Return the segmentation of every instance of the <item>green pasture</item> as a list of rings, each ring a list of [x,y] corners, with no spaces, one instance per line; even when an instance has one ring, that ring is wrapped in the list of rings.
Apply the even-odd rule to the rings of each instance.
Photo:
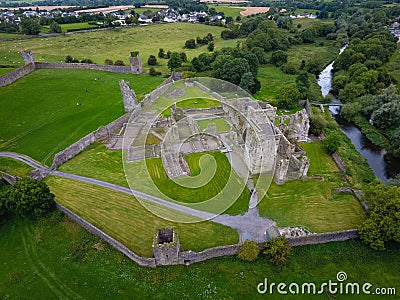
[[[5,157],[0,157],[0,172],[4,172],[13,175],[21,177],[27,177],[29,173],[29,172],[34,169],[30,167],[24,163],[14,159]]]
[[[226,17],[229,16],[233,18],[235,20],[237,16],[244,17],[240,15],[241,10],[242,11],[246,9],[245,8],[237,7],[230,6],[221,4],[217,5],[208,5],[209,8],[215,8],[217,12],[223,12]]]
[[[235,256],[218,258],[187,266],[182,265],[152,268],[141,267],[136,264],[104,242],[86,231],[59,213],[55,212],[46,218],[38,221],[32,221],[13,217],[0,226],[0,255],[2,259],[2,266],[0,270],[0,297],[12,299],[46,299],[63,298],[106,299],[111,298],[130,299],[135,298],[205,299],[209,298],[222,299],[283,299],[279,293],[259,295],[256,286],[267,278],[269,283],[274,282],[298,283],[313,282],[318,286],[329,281],[337,282],[336,275],[339,271],[346,271],[348,278],[347,282],[372,283],[371,291],[377,287],[394,287],[398,292],[400,288],[398,279],[400,266],[399,244],[390,244],[386,251],[378,252],[372,250],[357,240],[324,244],[295,247],[288,263],[282,267],[273,265],[262,255],[253,263],[243,262]],[[199,245],[204,238],[208,244],[208,237],[201,232],[208,223],[195,225],[194,229],[186,226],[178,228],[183,246],[193,237]],[[322,295],[312,295],[316,299],[380,299],[372,295],[340,295],[333,297],[324,290]],[[310,295],[295,295],[287,294],[284,299],[310,299]],[[148,228],[142,228],[152,237],[153,224]],[[392,300],[399,296],[384,295],[379,297]],[[135,232],[136,224],[132,224],[131,233]],[[210,237],[218,236],[212,233]]]
[[[105,59],[118,60],[122,60],[125,64],[129,64],[129,53],[133,51],[139,51],[142,59],[144,68],[148,70],[147,58],[151,55],[156,55],[158,64],[155,68],[163,72],[169,72],[167,65],[167,59],[159,59],[157,55],[160,47],[166,51],[186,52],[189,62],[194,57],[204,52],[208,52],[206,46],[202,46],[195,49],[184,49],[186,39],[196,38],[197,36],[204,37],[208,32],[214,35],[216,49],[229,46],[236,46],[236,40],[229,40],[225,41],[221,39],[220,34],[224,27],[210,26],[200,24],[178,23],[171,24],[160,24],[145,26],[138,26],[121,29],[105,30],[93,32],[81,33],[76,33],[69,35],[61,35],[53,37],[44,37],[32,39],[13,41],[5,41],[0,44],[0,61],[6,64],[10,64],[16,62],[22,63],[22,59],[17,52],[24,50],[31,49],[37,60],[42,61],[57,62],[64,61],[67,55],[71,55],[80,60],[87,58],[91,59],[98,64],[104,64]],[[13,53],[12,57],[8,53]]]
[[[156,87],[162,82],[163,78],[144,75],[136,75],[84,70],[38,70],[10,85],[0,88],[0,118],[8,125],[0,127],[0,151],[12,151],[25,154],[45,164],[50,165],[55,154],[101,126],[109,123],[123,114],[124,110],[118,81],[124,79],[129,81],[139,98]]]
[[[81,22],[83,23],[78,23],[60,24],[63,33],[68,32],[68,30],[82,30],[98,28],[100,26],[94,25],[92,25],[87,22]],[[43,26],[42,29],[42,33],[49,33],[50,27],[51,26]]]
[[[13,38],[22,37],[22,35],[17,33],[12,33],[0,32],[0,39],[7,38]]]
[[[238,243],[238,235],[235,230],[225,226],[206,221],[184,224],[171,222],[158,217],[144,207],[135,197],[100,187],[67,179],[52,177],[46,180],[51,190],[56,196],[56,201],[75,212],[80,216],[116,239],[141,256],[152,257],[152,248],[153,237],[157,228],[162,228],[173,226],[178,230],[181,243],[183,248],[189,250],[200,251],[206,248],[222,245]],[[154,211],[166,214],[172,219],[176,218],[185,219],[189,221],[195,218],[154,204],[150,204]]]
[[[16,69],[12,68],[0,68],[0,76],[8,73]]]

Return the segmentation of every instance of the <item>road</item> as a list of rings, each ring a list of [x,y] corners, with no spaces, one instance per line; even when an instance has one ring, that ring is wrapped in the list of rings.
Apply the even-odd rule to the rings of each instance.
[[[44,166],[27,156],[11,152],[0,152],[0,157],[6,157],[18,160],[36,169],[39,169],[51,175],[70,179],[88,183],[131,195],[168,208],[183,213],[202,219],[207,220],[233,228],[238,231],[241,241],[248,239],[254,240],[258,242],[262,242],[266,241],[265,234],[266,229],[275,225],[275,222],[267,218],[259,216],[258,209],[253,207],[249,209],[249,211],[243,215],[230,216],[226,214],[220,215],[198,210],[166,200],[135,190],[99,180],[78,175],[58,171],[54,171]]]

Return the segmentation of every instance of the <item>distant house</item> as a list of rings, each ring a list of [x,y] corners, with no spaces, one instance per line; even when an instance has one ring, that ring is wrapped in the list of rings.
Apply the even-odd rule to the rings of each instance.
[[[118,26],[126,26],[126,24],[125,20],[116,20],[112,22],[113,25]]]
[[[142,23],[152,23],[152,20],[146,16],[142,14],[139,14],[138,21]]]

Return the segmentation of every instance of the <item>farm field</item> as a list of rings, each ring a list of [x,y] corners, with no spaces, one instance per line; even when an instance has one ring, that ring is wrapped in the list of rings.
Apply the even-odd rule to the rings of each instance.
[[[357,228],[365,219],[365,215],[360,203],[353,195],[336,193],[335,188],[339,187],[341,183],[339,170],[331,157],[324,152],[321,143],[317,142],[303,143],[302,146],[305,149],[310,160],[309,176],[320,176],[324,178],[324,181],[319,180],[293,181],[280,185],[272,183],[267,195],[259,204],[260,214],[269,217],[277,222],[277,226],[281,227],[292,226],[302,226],[313,232],[323,232],[334,231]]]
[[[68,32],[68,30],[81,30],[97,28],[99,27],[96,25],[91,25],[87,22],[82,22],[84,23],[74,23],[64,24],[60,24],[63,33]],[[42,33],[49,33],[50,26],[43,26],[42,29]]]
[[[241,16],[240,13],[246,9],[245,7],[237,7],[226,5],[220,4],[218,5],[208,5],[209,8],[216,8],[214,9],[218,12],[223,12],[225,16],[229,16],[233,18],[235,21],[236,17]]]
[[[49,166],[55,154],[99,127],[106,124],[121,116],[124,112],[118,80],[124,79],[129,81],[139,98],[156,87],[162,82],[163,78],[144,75],[118,74],[106,72],[83,70],[38,70],[10,85],[1,88],[0,99],[0,119],[5,121],[8,125],[0,127],[0,151],[12,151],[25,154]]]
[[[14,70],[14,68],[0,68],[0,76],[1,76],[10,72]]]
[[[199,47],[195,49],[184,49],[185,40],[198,37],[202,37],[211,32],[215,38],[215,49],[230,46],[236,46],[237,40],[229,40],[225,41],[221,39],[220,34],[224,27],[209,26],[198,24],[180,23],[164,24],[132,27],[128,28],[84,33],[77,33],[70,35],[62,35],[54,37],[38,38],[26,40],[12,41],[5,41],[0,44],[0,60],[4,64],[22,63],[22,59],[17,52],[28,49],[32,51],[37,61],[62,62],[68,54],[80,60],[87,58],[91,59],[98,64],[104,64],[105,59],[110,59],[114,61],[121,60],[128,64],[129,53],[133,51],[139,51],[143,62],[143,66],[145,70],[150,70],[147,61],[149,55],[157,55],[160,47],[166,51],[186,52],[189,61],[194,57],[204,52],[208,52],[206,46]],[[163,72],[168,72],[167,65],[167,59],[163,59],[157,58],[158,64],[155,68]]]
[[[67,298],[123,298],[127,299],[138,298],[202,299],[207,298],[233,299],[238,298],[267,299],[283,299],[278,293],[262,295],[257,293],[257,285],[267,277],[269,282],[295,282],[299,284],[306,282],[313,282],[320,284],[329,280],[336,281],[336,274],[340,271],[345,271],[348,276],[348,282],[371,283],[374,287],[395,287],[398,293],[400,286],[398,281],[400,262],[398,245],[391,244],[386,251],[377,252],[362,244],[359,240],[297,247],[293,248],[293,254],[288,263],[282,267],[271,265],[262,254],[254,263],[245,263],[234,256],[214,259],[189,266],[177,266],[150,268],[140,267],[106,244],[57,212],[37,222],[13,217],[1,226],[0,243],[0,254],[4,263],[0,269],[0,297],[26,299],[29,290],[29,298],[42,299]],[[284,295],[288,299],[310,299],[310,295]],[[350,295],[346,297],[337,297],[334,299],[365,299],[366,295]],[[330,299],[326,292],[312,297],[316,299]],[[384,295],[384,299],[396,299],[396,296]],[[370,299],[378,299],[370,294]]]
[[[216,246],[234,244],[238,242],[238,234],[234,229],[207,221],[187,224],[175,223],[158,217],[148,210],[133,196],[117,192],[104,188],[68,179],[52,177],[45,180],[56,197],[56,201],[68,208],[122,243],[139,255],[152,258],[152,241],[157,228],[164,228],[172,225],[177,229],[183,249],[197,251]],[[193,217],[153,204],[147,203],[146,208],[149,204],[154,210],[163,214],[167,214],[172,218],[186,219],[188,221],[193,220]]]
[[[4,157],[0,157],[0,172],[4,172],[13,175],[21,177],[27,177],[29,173],[29,172],[34,169],[30,167],[24,163],[10,158]]]

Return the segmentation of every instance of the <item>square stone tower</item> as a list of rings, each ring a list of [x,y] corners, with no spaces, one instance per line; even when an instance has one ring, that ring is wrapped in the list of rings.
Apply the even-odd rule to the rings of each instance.
[[[171,226],[170,228],[162,229],[158,230],[155,234],[152,247],[153,249],[154,256],[156,260],[156,265],[171,265],[178,264],[179,260],[180,244],[177,233]]]
[[[140,55],[138,51],[134,51],[130,53],[130,65],[132,74],[142,74],[143,72],[142,64]]]

